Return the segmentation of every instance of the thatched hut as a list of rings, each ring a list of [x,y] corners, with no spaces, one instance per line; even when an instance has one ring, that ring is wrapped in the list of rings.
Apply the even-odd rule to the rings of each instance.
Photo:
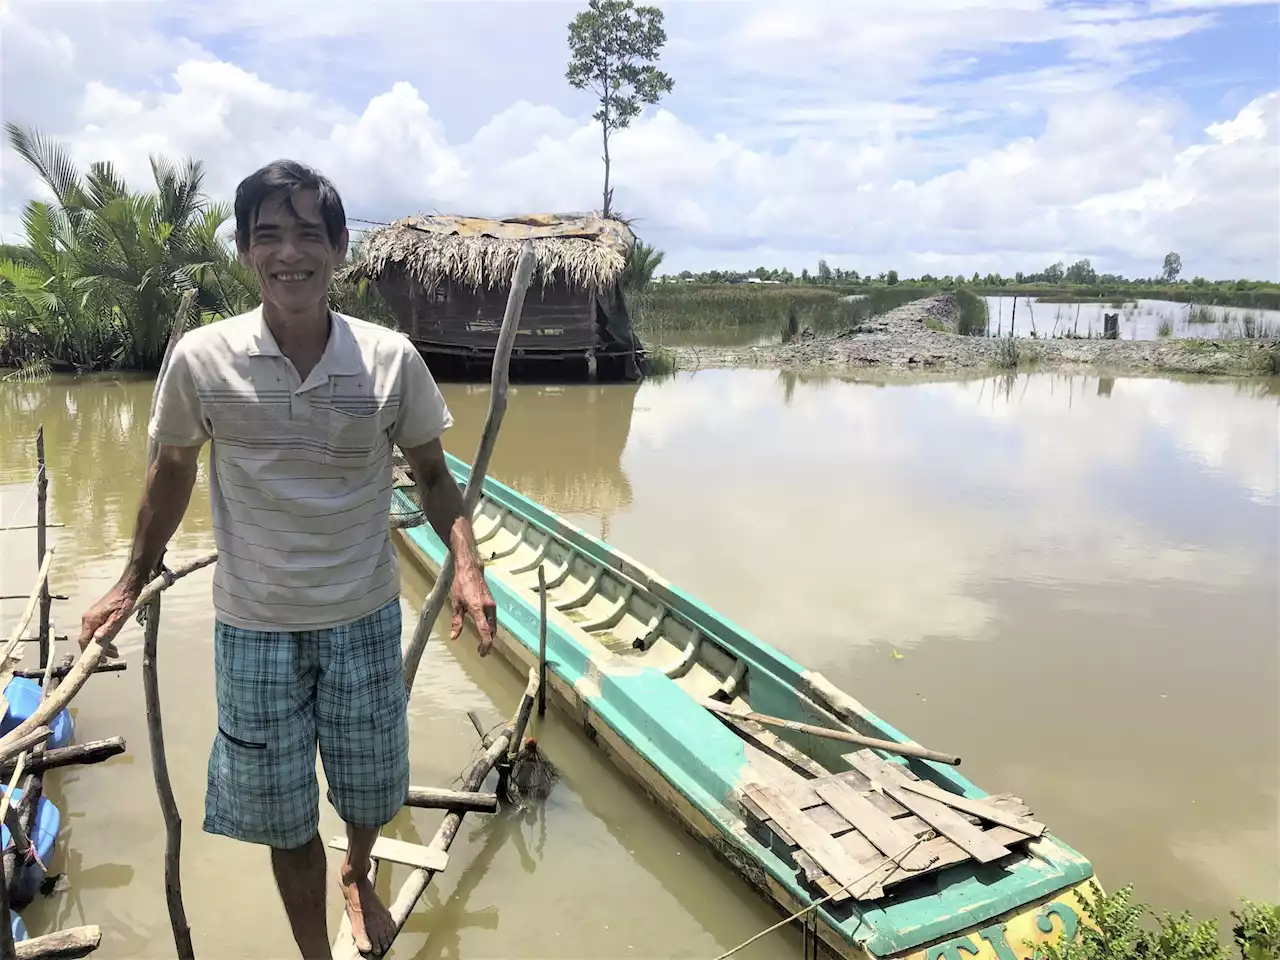
[[[414,215],[368,233],[355,260],[341,275],[352,280],[371,280],[395,313],[400,327],[433,364],[433,369],[458,367],[487,373],[495,349],[515,264],[524,241],[533,239],[536,262],[535,276],[527,295],[513,355],[513,366],[577,364],[590,379],[638,379],[643,349],[633,331],[620,282],[636,238],[624,222],[593,216],[535,214],[499,220],[448,215]]]

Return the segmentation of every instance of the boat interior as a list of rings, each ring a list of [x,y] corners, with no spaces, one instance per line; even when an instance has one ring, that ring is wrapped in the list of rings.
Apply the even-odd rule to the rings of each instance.
[[[866,719],[822,702],[783,661],[771,661],[769,649],[736,633],[733,628],[694,604],[663,600],[675,596],[671,588],[652,574],[611,551],[592,548],[584,535],[560,521],[558,529],[486,494],[473,510],[473,530],[487,573],[526,593],[537,609],[540,567],[546,580],[547,606],[571,621],[583,646],[595,643],[616,655],[660,671],[698,703],[718,702],[738,713],[755,713],[888,740],[890,736],[869,713]],[[925,868],[919,854],[912,870],[899,863],[877,873],[878,882],[840,890],[848,878],[829,863],[819,863],[779,822],[778,813],[751,793],[743,797],[743,822],[752,835],[792,865],[814,896],[836,892],[827,910],[847,916],[854,901],[877,900],[876,906],[937,891],[939,871],[963,864],[983,882],[994,882],[1008,866],[1034,856],[1026,850],[1030,837],[963,811],[953,811],[1002,854],[978,859],[942,834],[911,796],[903,802],[902,780],[946,785],[946,778],[921,761],[893,762],[851,743],[712,711],[743,743],[747,759],[760,781],[780,793],[791,813],[802,811],[845,851],[856,867],[883,861],[885,840],[863,834],[846,808],[838,811],[816,787],[839,779],[893,822],[895,838],[910,837],[933,856]],[[1031,812],[1016,796],[982,798],[1003,815],[1021,821]],[[412,480],[402,471],[396,485],[417,505]],[[421,517],[394,516],[393,523],[404,526],[422,522]],[[893,781],[893,791],[882,790],[877,781]]]

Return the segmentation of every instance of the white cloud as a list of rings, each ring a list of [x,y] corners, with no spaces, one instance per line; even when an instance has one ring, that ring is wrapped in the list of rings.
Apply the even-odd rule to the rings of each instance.
[[[1150,275],[1167,249],[1179,249],[1190,274],[1280,277],[1280,92],[1262,93],[1233,114],[1207,117],[1189,138],[1190,109],[1170,91],[1140,92],[1120,85],[1162,42],[1202,29],[1212,14],[1152,16],[1135,6],[1060,7],[1041,2],[942,4],[929,0],[904,0],[866,8],[856,19],[834,3],[788,8],[730,3],[697,9],[699,17],[737,17],[737,26],[698,44],[680,36],[677,90],[694,89],[649,111],[611,143],[616,205],[667,253],[665,268],[811,264],[820,256],[870,273],[893,267],[904,273],[1036,269],[1056,259],[1091,256],[1097,269]],[[131,182],[145,183],[150,152],[202,158],[210,191],[227,198],[240,178],[261,163],[285,154],[310,161],[336,179],[352,215],[380,220],[420,209],[492,213],[599,206],[600,136],[583,101],[566,108],[510,89],[487,114],[470,116],[465,137],[452,120],[474,91],[417,82],[411,60],[390,58],[383,75],[356,99],[325,70],[293,66],[286,84],[278,70],[250,69],[263,57],[214,57],[227,37],[255,43],[236,31],[287,13],[287,2],[232,3],[216,25],[199,6],[174,13],[196,39],[164,36],[149,4],[132,5],[117,24],[96,4],[13,4],[2,13],[6,119],[32,122],[69,143],[80,162],[111,158]],[[490,8],[468,3],[448,26],[434,7],[393,37],[370,37],[352,8],[326,8],[314,19],[288,17],[281,50],[349,35],[354,69],[432,25],[454,31],[430,49],[451,63],[472,55],[482,35],[460,33]],[[31,173],[7,150],[1,175],[0,229],[15,230],[19,206],[35,190]],[[1051,41],[1064,47],[1058,58],[996,70],[984,58]],[[540,75],[564,70],[531,54]],[[34,100],[9,95],[17,84],[40,92]],[[677,4],[668,17],[700,23]]]

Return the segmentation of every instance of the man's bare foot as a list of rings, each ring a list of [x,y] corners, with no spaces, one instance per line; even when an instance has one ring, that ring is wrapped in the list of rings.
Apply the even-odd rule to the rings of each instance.
[[[390,946],[395,934],[395,925],[389,910],[379,900],[366,874],[349,874],[344,870],[341,879],[341,887],[355,945],[359,952],[382,956]]]

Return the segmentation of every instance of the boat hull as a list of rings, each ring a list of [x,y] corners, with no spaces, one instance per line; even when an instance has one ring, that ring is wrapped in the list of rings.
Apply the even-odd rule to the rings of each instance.
[[[553,610],[549,618],[549,693],[555,707],[567,714],[624,774],[739,875],[789,915],[812,906],[813,900],[795,877],[795,866],[785,863],[746,828],[734,790],[752,775],[739,740],[658,670],[628,666],[623,658],[585,654],[564,614]],[[820,920],[815,929],[830,953],[838,957],[907,960],[952,960],[987,955],[1002,960],[1031,956],[1024,939],[1056,938],[1065,926],[1073,933],[1081,915],[1074,893],[1092,875],[1087,863],[1046,836],[1046,854],[1039,867],[1004,885],[983,886],[972,899],[952,891],[946,911],[933,904],[913,916],[896,915],[872,924],[863,922],[875,905],[854,916],[829,913],[829,905],[816,907]],[[486,572],[500,612],[495,651],[521,674],[537,663],[537,597],[490,567]],[[445,555],[444,546],[427,525],[400,531],[410,559],[434,578]],[[623,558],[620,568],[632,575],[638,568]],[[753,668],[767,673],[758,657]],[[502,489],[500,495],[509,502],[512,492]],[[675,591],[663,586],[664,601]]]

